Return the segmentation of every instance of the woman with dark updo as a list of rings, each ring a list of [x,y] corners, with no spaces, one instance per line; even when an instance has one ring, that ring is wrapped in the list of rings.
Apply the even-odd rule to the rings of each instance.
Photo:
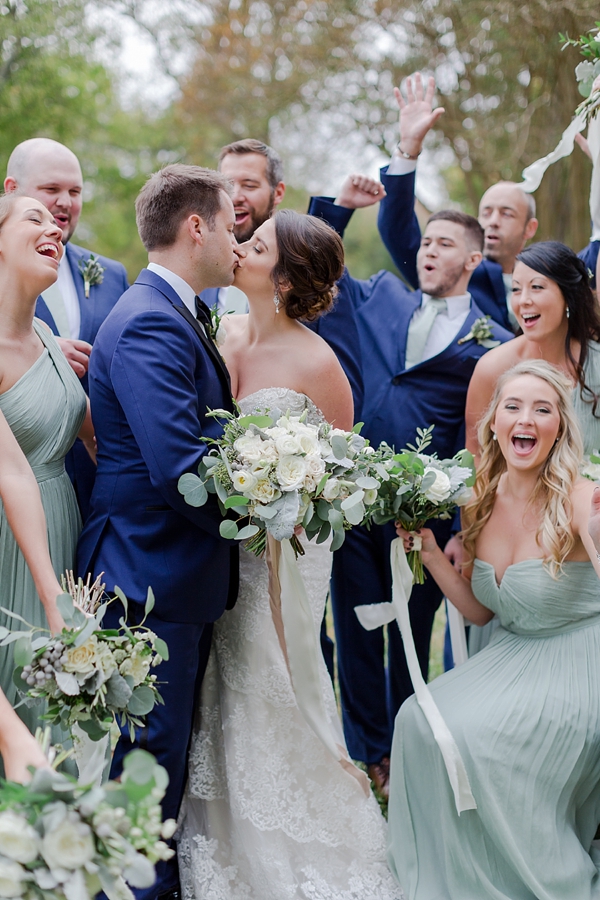
[[[325,748],[299,709],[289,669],[286,641],[275,601],[272,607],[269,573],[270,561],[241,550],[238,603],[216,623],[210,658],[202,686],[198,722],[190,747],[189,778],[179,845],[179,866],[184,900],[222,897],[231,900],[273,900],[328,897],[332,900],[398,900],[402,895],[387,868],[385,823],[364,776],[349,761],[331,682],[321,657],[317,680],[333,739],[343,756],[342,765]],[[302,324],[330,310],[343,269],[343,245],[336,232],[319,219],[283,210],[259,227],[247,244],[233,283],[248,295],[249,314],[225,317],[225,338],[220,348],[231,374],[232,392],[244,414],[274,411],[306,416],[308,423],[329,422],[346,431],[353,427],[351,387],[335,355],[323,339]],[[323,616],[331,569],[329,545],[304,542],[306,555],[298,560],[317,632]]]

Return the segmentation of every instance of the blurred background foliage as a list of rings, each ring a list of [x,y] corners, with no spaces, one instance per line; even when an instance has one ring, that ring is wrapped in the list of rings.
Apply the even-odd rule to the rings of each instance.
[[[523,167],[553,149],[579,101],[573,71],[580,57],[572,47],[562,53],[558,33],[579,34],[591,28],[599,14],[591,0],[493,0],[139,0],[0,0],[0,166],[4,167],[13,145],[31,136],[48,136],[68,144],[81,158],[86,184],[84,213],[75,240],[122,261],[134,279],[145,258],[135,230],[134,198],[148,174],[162,164],[178,160],[212,166],[220,145],[247,135],[271,142],[284,156],[289,187],[284,204],[304,211],[310,192],[332,194],[349,170],[375,170],[397,141],[397,111],[391,88],[416,69],[435,74],[446,113],[429,139],[421,170],[434,188],[432,206],[453,204],[475,213],[482,190],[500,178],[519,180]],[[573,155],[550,168],[536,196],[541,223],[539,237],[562,239],[579,250],[589,239],[589,162],[577,148]],[[353,272],[362,278],[391,263],[377,238],[375,209],[356,212],[347,235],[348,261]],[[124,38],[137,32],[151,59],[151,66],[170,90],[160,93],[152,77],[124,92],[128,45]]]

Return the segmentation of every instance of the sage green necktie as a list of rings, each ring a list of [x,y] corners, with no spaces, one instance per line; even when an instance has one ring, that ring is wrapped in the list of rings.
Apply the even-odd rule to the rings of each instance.
[[[436,318],[439,313],[447,311],[447,301],[443,298],[436,298],[430,297],[417,317],[414,313],[409,325],[407,337],[405,369],[407,369],[418,364],[423,360],[423,356],[428,338]]]

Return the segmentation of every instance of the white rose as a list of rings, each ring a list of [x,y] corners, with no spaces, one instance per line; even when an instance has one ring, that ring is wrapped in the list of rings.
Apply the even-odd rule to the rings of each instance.
[[[294,435],[290,433],[286,433],[276,439],[276,448],[281,457],[292,456],[303,452],[303,449],[299,439]]]
[[[42,844],[42,854],[46,862],[51,869],[64,868],[71,870],[77,869],[92,861],[95,851],[92,829],[78,818],[76,813],[71,813],[63,822],[44,836]]]
[[[218,349],[222,346],[225,341],[226,337],[226,330],[222,322],[220,322],[215,334],[215,338],[214,341]]]
[[[233,471],[233,476],[232,481],[234,490],[238,491],[245,494],[249,493],[254,487],[258,479],[257,479],[256,475],[249,471],[243,470]]]
[[[332,449],[331,444],[324,440],[319,440],[318,444],[321,455],[326,459],[332,456]]]
[[[92,634],[90,638],[83,644],[78,647],[72,647],[67,650],[67,655],[68,659],[64,666],[64,671],[74,674],[90,675],[99,665],[97,654],[97,640],[96,636]]]
[[[432,471],[435,475],[435,481],[424,493],[425,497],[434,503],[438,504],[449,498],[452,492],[451,484],[450,480],[446,474],[440,470],[431,467],[427,467],[424,472],[424,476],[428,475]]]
[[[262,440],[256,435],[245,435],[234,441],[234,449],[239,455],[249,462],[255,462],[261,459],[262,453]]]
[[[249,493],[249,496],[258,503],[267,504],[281,496],[280,492],[272,483],[269,479],[263,478],[257,480],[255,485]]]
[[[326,483],[323,492],[323,498],[327,501],[331,502],[339,496],[340,490],[340,484],[338,479],[334,477],[330,477]]]
[[[271,438],[275,440],[284,435],[288,433],[287,429],[283,428],[278,425],[276,425],[262,430]]]
[[[303,425],[302,430],[298,430],[296,437],[300,444],[302,451],[307,454],[316,454],[319,450],[319,442],[317,433],[311,429]]]
[[[318,481],[325,472],[325,464],[321,457],[317,454],[310,454],[305,457],[305,462],[307,470],[307,473]]]
[[[285,456],[279,462],[276,472],[279,483],[283,491],[292,491],[297,489],[302,486],[306,473],[306,465],[305,461],[302,457],[290,456]]]
[[[276,462],[279,457],[276,445],[274,441],[262,441],[261,455],[260,462]]]
[[[19,863],[14,861],[0,858],[0,897],[5,898],[10,898],[21,897],[25,891],[25,886],[21,883],[25,877],[26,873]]]
[[[38,853],[38,836],[36,831],[23,817],[16,814],[10,809],[0,814],[0,854],[22,863],[30,863],[35,859]]]

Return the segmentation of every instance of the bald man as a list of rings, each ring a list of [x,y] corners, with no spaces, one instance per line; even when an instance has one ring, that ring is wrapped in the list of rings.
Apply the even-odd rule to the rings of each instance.
[[[417,289],[416,255],[419,248],[421,235],[414,209],[414,195],[415,173],[424,138],[444,112],[443,108],[433,109],[434,79],[430,77],[424,85],[421,74],[417,73],[406,82],[406,101],[397,88],[395,94],[400,111],[400,139],[389,166],[382,169],[382,180],[387,193],[380,206],[378,223],[381,236],[395,263],[410,284]],[[484,258],[471,277],[469,291],[478,307],[506,329],[516,331],[517,323],[510,302],[512,294],[512,276],[516,255],[535,234],[538,226],[534,198],[513,182],[501,181],[489,188],[480,200],[478,219],[484,230]]]
[[[99,327],[128,285],[126,271],[120,263],[98,256],[94,274],[90,275],[90,251],[70,243],[81,213],[82,205],[83,177],[78,159],[69,148],[53,140],[42,138],[34,138],[17,145],[10,156],[4,186],[5,190],[36,198],[46,206],[62,229],[65,248],[56,283],[39,297],[35,314],[47,323],[58,339],[66,356],[87,390],[87,371],[89,355]],[[79,439],[67,457],[66,466],[75,487],[83,519],[87,517],[89,503],[95,475],[95,468]]]

